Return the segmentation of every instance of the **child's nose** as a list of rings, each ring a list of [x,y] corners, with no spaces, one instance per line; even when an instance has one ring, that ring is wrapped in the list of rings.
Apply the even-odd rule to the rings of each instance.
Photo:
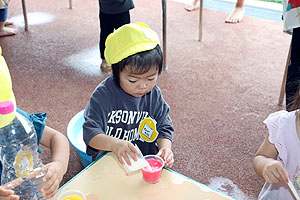
[[[144,81],[142,81],[140,85],[139,83],[139,88],[142,89],[147,88],[147,83]]]

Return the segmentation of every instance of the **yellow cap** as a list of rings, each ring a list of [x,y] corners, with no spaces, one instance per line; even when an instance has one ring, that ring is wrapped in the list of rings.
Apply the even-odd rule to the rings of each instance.
[[[8,101],[12,101],[14,105],[14,109],[16,110],[16,104],[14,94],[12,90],[12,83],[10,73],[4,58],[1,54],[2,53],[1,46],[0,48],[0,102]],[[14,118],[14,113],[9,113],[11,114],[1,115],[0,113],[0,128],[5,126],[9,124]]]
[[[153,49],[160,43],[158,35],[144,23],[132,23],[124,25],[116,30],[107,37],[105,44],[106,47],[104,52],[105,58],[108,64],[115,64],[128,57],[137,53]]]
[[[1,54],[0,55],[0,90],[0,102],[10,100],[11,96],[12,88],[12,84],[10,74],[4,58]],[[0,47],[0,54],[2,52]]]

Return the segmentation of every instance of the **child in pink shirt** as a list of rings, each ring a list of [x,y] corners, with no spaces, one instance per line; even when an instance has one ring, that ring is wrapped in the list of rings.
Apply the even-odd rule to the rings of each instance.
[[[258,199],[269,200],[295,200],[294,196],[288,185],[289,180],[292,182],[299,196],[300,194],[300,118],[300,96],[298,91],[298,95],[295,99],[292,106],[289,111],[280,111],[270,114],[264,122],[268,128],[269,132],[257,152],[254,159],[254,169],[258,175],[265,179],[265,183],[259,195]]]

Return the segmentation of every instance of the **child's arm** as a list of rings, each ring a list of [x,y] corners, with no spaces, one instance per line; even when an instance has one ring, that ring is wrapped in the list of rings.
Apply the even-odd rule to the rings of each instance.
[[[253,161],[254,167],[255,170],[258,175],[265,179],[268,183],[272,184],[274,183],[278,183],[282,181],[286,183],[288,183],[289,175],[286,169],[283,164],[279,161],[276,160],[278,153],[274,145],[270,143],[268,139],[269,135],[268,133],[264,141],[258,150]]]
[[[174,161],[174,157],[173,153],[171,149],[172,145],[172,143],[169,139],[165,138],[158,138],[157,141],[159,152],[158,151],[157,155],[164,159],[165,163],[165,167],[171,168],[173,165]]]
[[[125,164],[122,158],[123,157],[127,164],[131,166],[131,163],[127,154],[128,154],[136,161],[137,161],[137,157],[135,156],[139,153],[138,151],[131,142],[112,137],[104,134],[98,134],[91,139],[89,143],[89,146],[96,149],[101,150],[107,151],[111,151],[115,154],[122,165],[124,165]]]
[[[69,143],[66,137],[61,133],[47,126],[46,125],[40,142],[44,147],[50,148],[51,154],[51,158],[52,162],[47,164],[46,166],[47,170],[46,174],[44,178],[45,184],[42,188],[42,193],[49,198],[53,196],[56,192],[63,177],[67,170],[69,158]]]

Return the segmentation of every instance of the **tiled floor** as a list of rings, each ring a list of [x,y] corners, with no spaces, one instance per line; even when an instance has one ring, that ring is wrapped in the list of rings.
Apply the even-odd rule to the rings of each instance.
[[[281,82],[291,36],[282,33],[282,24],[279,22],[245,16],[242,22],[236,25],[225,24],[224,20],[228,13],[204,8],[204,23],[203,42],[198,42],[198,12],[186,12],[182,3],[169,1],[167,7],[167,58],[168,70],[163,73],[158,84],[171,108],[171,115],[175,128],[174,152],[176,160],[173,170],[225,192],[237,199],[255,199],[264,181],[255,174],[252,165],[252,158],[263,139],[267,131],[262,122],[271,112],[285,108],[277,106]],[[50,1],[26,0],[30,24],[28,33],[20,25],[18,35],[12,37],[0,38],[0,44],[12,76],[14,90],[19,107],[28,112],[48,112],[48,125],[66,134],[66,128],[70,119],[78,112],[84,108],[93,90],[107,75],[99,71],[98,42],[99,38],[98,1],[86,0],[73,1],[73,10],[68,9],[68,1]],[[131,11],[132,22],[145,22],[162,36],[161,0],[135,0],[135,9]],[[71,146],[71,156],[69,170],[62,182],[66,182],[82,169],[75,149]],[[10,1],[9,17],[14,17],[22,14],[21,1]],[[49,161],[48,157],[49,151],[44,149],[43,157],[45,162]],[[44,24],[34,23],[37,19],[50,20]]]

